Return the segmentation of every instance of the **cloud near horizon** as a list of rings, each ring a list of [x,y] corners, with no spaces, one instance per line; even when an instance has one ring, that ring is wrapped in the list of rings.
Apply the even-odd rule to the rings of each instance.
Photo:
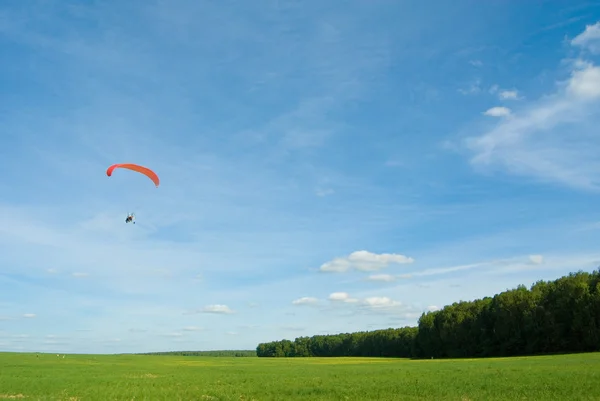
[[[8,62],[0,64],[0,165],[4,171],[0,192],[0,351],[105,353],[256,348],[257,343],[299,336],[415,325],[421,313],[458,301],[493,295],[504,290],[600,265],[597,190],[600,186],[599,137],[600,112],[599,17],[597,8],[500,2],[485,4],[480,11],[459,3],[332,3],[304,2],[200,3],[192,0],[86,3],[35,0],[8,4],[0,10],[0,49]],[[107,178],[106,167],[125,160],[153,168],[162,180],[158,189],[143,175],[123,170]],[[136,226],[123,221],[129,212],[136,212]],[[514,22],[508,29],[499,14]]]
[[[338,257],[321,265],[319,270],[323,272],[328,272],[343,273],[351,270],[364,271],[374,271],[386,268],[391,264],[409,264],[414,262],[414,259],[400,254],[388,254],[390,253],[377,254],[363,250],[353,252],[346,257]]]
[[[235,312],[226,305],[216,304],[214,305],[209,305],[203,308],[202,311],[204,313],[227,314],[231,314]]]

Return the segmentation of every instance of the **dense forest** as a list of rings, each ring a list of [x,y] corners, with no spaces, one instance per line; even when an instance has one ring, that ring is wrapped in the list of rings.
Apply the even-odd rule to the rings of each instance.
[[[332,335],[320,335],[258,344],[256,351],[258,357],[299,357],[374,356],[383,357],[442,358],[508,356],[579,352],[600,351],[600,269],[591,273],[583,272],[572,273],[553,281],[538,281],[529,288],[522,285],[491,297],[469,301],[456,302],[437,311],[422,314],[418,322],[418,327],[409,327]]]
[[[256,350],[215,350],[211,351],[173,351],[157,352],[141,353],[136,355],[150,355],[173,356],[198,356],[221,357],[256,357],[257,355]]]

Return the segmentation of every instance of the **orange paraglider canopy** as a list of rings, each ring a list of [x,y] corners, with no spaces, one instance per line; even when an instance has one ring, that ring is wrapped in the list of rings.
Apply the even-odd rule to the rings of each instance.
[[[159,178],[155,172],[150,169],[146,167],[135,164],[127,163],[123,163],[119,164],[114,164],[109,167],[106,172],[107,176],[111,176],[113,172],[116,168],[124,168],[138,172],[145,175],[152,180],[157,188],[159,185]]]

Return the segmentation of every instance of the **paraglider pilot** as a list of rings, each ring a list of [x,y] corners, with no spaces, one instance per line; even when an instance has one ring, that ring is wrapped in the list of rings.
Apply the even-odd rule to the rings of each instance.
[[[134,219],[135,217],[133,213],[130,214],[129,213],[125,220],[126,224],[127,223],[133,222],[134,225],[135,223]]]

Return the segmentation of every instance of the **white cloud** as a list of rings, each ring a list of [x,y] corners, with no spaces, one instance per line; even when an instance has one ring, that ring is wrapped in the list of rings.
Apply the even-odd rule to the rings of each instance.
[[[575,97],[584,100],[594,100],[600,97],[600,67],[589,64],[581,69],[578,69],[574,71],[568,83],[567,89],[568,93]]]
[[[396,280],[396,278],[394,275],[386,274],[376,274],[368,276],[367,280],[372,281],[378,281],[391,282]]]
[[[202,311],[204,313],[225,314],[231,314],[235,312],[226,305],[218,304],[212,304],[214,305],[209,305],[203,308]]]
[[[572,45],[588,49],[591,53],[600,53],[600,22],[595,23],[597,24],[591,25],[587,25],[584,31],[573,39],[571,41]]]
[[[27,313],[23,314],[23,317],[26,318],[35,318],[36,316],[36,314],[30,313]]]
[[[542,264],[544,260],[543,255],[530,255],[529,258],[532,263],[537,264]]]
[[[73,272],[72,275],[74,277],[81,278],[90,276],[88,275],[90,274],[83,272]]]
[[[318,301],[318,299],[313,297],[303,297],[292,301],[293,306],[294,305],[313,305],[317,303]]]
[[[358,301],[357,299],[353,298],[350,297],[348,293],[344,292],[334,292],[329,295],[329,300],[336,302],[354,303]]]
[[[346,272],[350,270],[367,271],[375,271],[385,268],[390,264],[406,264],[413,263],[415,259],[399,254],[388,254],[390,253],[376,254],[363,250],[361,251],[356,251],[345,257],[339,257],[325,263],[320,266],[320,271],[327,272],[338,272],[336,273]]]
[[[501,100],[515,100],[519,99],[519,94],[517,90],[503,90],[498,95]]]
[[[438,308],[440,307],[433,305],[431,305],[427,307],[428,312],[429,311],[434,311],[439,310],[442,308]]]
[[[472,66],[479,67],[483,66],[483,62],[480,60],[470,60],[469,62]]]
[[[402,305],[399,301],[395,301],[388,297],[368,297],[363,300],[363,304],[369,308],[378,309],[382,309],[389,308]]]
[[[511,111],[509,108],[501,106],[497,106],[489,109],[484,112],[483,114],[487,116],[498,117],[507,117],[507,116],[511,115]]]
[[[184,331],[193,331],[191,332],[203,331],[204,329],[200,327],[194,326],[188,326],[181,329]]]
[[[352,297],[348,292],[334,292],[329,295],[329,299],[331,303],[329,308],[324,308],[323,311],[331,311],[342,312],[344,317],[350,314],[360,314],[371,315],[374,313],[381,313],[385,314],[392,313],[404,315],[406,313],[415,312],[416,310],[413,306],[409,306],[388,296],[372,295],[369,293],[364,293],[362,297]]]
[[[560,83],[556,92],[552,95],[524,104],[521,110],[513,111],[510,119],[502,120],[492,128],[481,134],[467,138],[463,143],[473,153],[471,164],[478,169],[491,168],[498,168],[512,174],[531,177],[544,182],[553,182],[579,189],[600,190],[600,160],[597,156],[600,152],[600,138],[597,134],[597,128],[600,124],[600,68],[585,60],[576,60],[572,65],[570,78]]]
[[[515,100],[522,99],[522,97],[516,89],[501,89],[499,85],[495,84],[490,87],[489,92],[491,94],[497,94],[499,99],[502,100]]]

